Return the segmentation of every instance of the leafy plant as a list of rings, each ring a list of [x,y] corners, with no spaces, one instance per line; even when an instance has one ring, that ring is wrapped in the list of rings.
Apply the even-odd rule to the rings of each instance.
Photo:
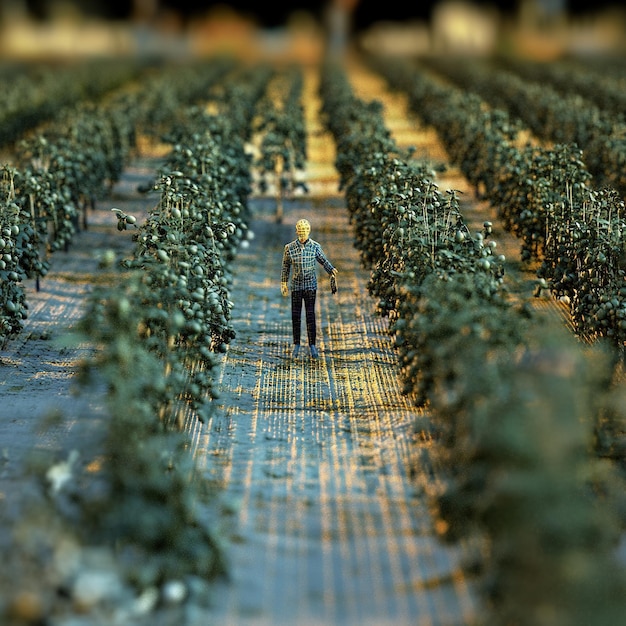
[[[21,249],[32,245],[27,234],[21,230],[20,207],[14,202],[10,190],[9,194],[1,199],[0,210],[0,347],[5,345],[9,338],[19,333],[23,327],[23,322],[27,315],[27,307],[25,293],[21,283],[26,274],[20,264]],[[11,179],[11,172],[4,169],[3,191],[7,191],[7,178]]]
[[[330,67],[322,86],[329,127],[337,138],[338,165],[354,220],[355,239],[371,272],[370,289],[384,299],[378,309],[389,317],[405,393],[427,410],[443,484],[432,500],[438,515],[436,527],[446,541],[474,538],[483,546],[474,566],[480,572],[485,611],[481,618],[487,624],[587,624],[596,619],[609,624],[620,617],[626,579],[613,553],[623,521],[614,512],[623,506],[623,481],[613,468],[601,465],[591,453],[599,418],[611,380],[611,359],[603,352],[587,370],[587,358],[561,325],[555,326],[525,303],[515,304],[508,296],[501,256],[495,254],[491,222],[484,223],[482,232],[471,234],[459,212],[456,191],[440,194],[433,179],[413,177],[418,168],[406,166],[396,157],[379,150],[382,122],[378,118],[363,130],[346,111],[363,110],[337,67]],[[444,89],[428,81],[418,81],[420,95],[434,98],[427,110],[446,119]],[[515,154],[504,127],[495,144],[458,152],[467,155]],[[605,213],[596,219],[600,232],[616,236],[621,227],[605,215],[619,208],[605,194],[597,194]],[[497,180],[503,163],[496,155],[479,175],[489,182]],[[586,193],[584,170],[578,170],[575,152],[570,163],[583,179],[575,178],[577,199]],[[546,225],[552,218],[549,183],[541,204]],[[474,121],[460,115],[454,125],[462,136],[465,127],[458,120],[466,119],[470,130],[463,141],[472,136]],[[557,174],[564,165],[549,153],[547,161]],[[546,250],[550,249],[553,230],[547,225]],[[461,101],[451,95],[452,107]],[[372,171],[372,180],[361,174]]]
[[[95,357],[84,363],[81,375],[83,384],[105,381],[108,392],[109,425],[105,442],[106,459],[99,480],[102,486],[95,495],[87,494],[81,509],[88,535],[84,541],[117,546],[121,553],[131,557],[126,565],[139,586],[155,585],[190,574],[211,578],[225,573],[224,557],[218,537],[197,514],[196,502],[202,495],[201,486],[194,477],[194,468],[185,437],[172,418],[179,409],[176,398],[185,377],[182,371],[173,367],[174,362],[160,351],[150,339],[148,323],[162,323],[173,339],[180,330],[181,316],[167,316],[154,300],[145,302],[152,286],[145,272],[136,271],[126,274],[122,290],[94,296],[79,329],[100,347]]]
[[[266,192],[270,181],[274,182],[277,202],[276,217],[278,221],[282,221],[283,209],[283,198],[297,189],[307,190],[306,182],[298,179],[298,173],[303,172],[306,164],[306,134],[303,105],[301,101],[303,84],[302,72],[300,66],[292,66],[286,70],[275,75],[266,95],[258,102],[255,131],[260,138],[259,155],[255,163],[259,176],[258,185],[261,192]]]

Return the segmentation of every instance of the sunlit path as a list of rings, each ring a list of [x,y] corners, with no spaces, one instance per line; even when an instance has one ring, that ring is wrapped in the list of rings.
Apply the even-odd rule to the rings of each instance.
[[[271,203],[255,203],[254,240],[239,256],[232,293],[234,324],[237,335],[225,357],[222,378],[222,407],[196,437],[196,454],[205,477],[222,489],[231,514],[227,526],[233,580],[217,589],[214,597],[216,620],[226,624],[469,624],[475,611],[470,586],[463,573],[461,549],[443,546],[435,535],[427,504],[428,491],[436,487],[437,473],[430,461],[431,441],[413,430],[416,411],[400,393],[393,353],[384,320],[377,316],[367,289],[368,274],[359,265],[347,213],[336,193],[324,196],[319,182],[311,196],[287,204],[282,224],[275,223]],[[305,344],[299,359],[291,359],[291,325],[288,299],[280,296],[279,275],[283,244],[293,238],[295,221],[305,215],[311,222],[314,236],[339,270],[339,293],[334,297],[322,271],[318,290],[319,360],[310,359]],[[327,147],[313,144],[313,153],[332,156]],[[409,465],[419,456],[417,476],[409,477]],[[332,189],[332,182],[325,178],[325,189]],[[327,178],[329,169],[317,164]],[[316,136],[319,143],[329,138]]]
[[[341,273],[340,292],[334,297],[323,282],[319,289],[320,359],[291,359],[291,332],[287,300],[281,298],[275,277],[282,253],[281,242],[288,239],[299,210],[292,208],[281,226],[273,223],[271,215],[259,216],[254,228],[259,234],[248,251],[241,254],[233,294],[234,301],[242,303],[234,312],[237,335],[225,359],[222,382],[224,406],[198,437],[197,455],[209,481],[223,487],[232,507],[230,534],[233,580],[216,594],[219,615],[233,624],[251,623],[400,624],[468,624],[473,606],[456,551],[443,547],[434,535],[425,497],[428,484],[437,478],[428,465],[413,482],[408,479],[408,467],[417,445],[428,459],[429,441],[413,442],[413,409],[400,394],[384,322],[375,316],[366,288],[366,277],[351,246],[344,210],[315,208],[311,220]]]

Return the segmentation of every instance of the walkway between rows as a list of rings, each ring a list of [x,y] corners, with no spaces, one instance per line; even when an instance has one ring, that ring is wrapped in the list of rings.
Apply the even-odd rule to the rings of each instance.
[[[416,410],[400,393],[395,359],[384,320],[377,316],[367,289],[368,273],[360,267],[346,210],[337,192],[336,181],[320,191],[286,204],[283,223],[275,222],[272,202],[255,201],[252,228],[256,235],[248,248],[239,252],[232,292],[234,326],[237,334],[223,362],[221,407],[209,424],[193,428],[192,439],[201,473],[223,491],[233,580],[215,591],[215,615],[219,624],[431,625],[469,624],[476,610],[472,590],[462,571],[462,548],[443,545],[435,535],[427,497],[437,486],[437,471],[431,455],[433,443],[414,428]],[[321,273],[318,294],[319,360],[311,359],[305,346],[301,358],[291,359],[291,326],[289,300],[279,295],[280,267],[284,243],[294,238],[294,223],[303,216],[310,220],[315,238],[339,270],[339,294],[332,296],[326,275]],[[330,138],[310,121],[313,158],[324,153],[328,163]],[[313,169],[328,176],[328,166],[314,162]],[[317,104],[309,92],[307,104],[311,116]]]
[[[195,434],[196,455],[207,479],[224,489],[231,515],[229,552],[232,558],[233,582],[216,593],[221,623],[288,624],[467,624],[473,605],[456,550],[442,546],[434,534],[427,498],[437,478],[428,457],[432,442],[414,432],[415,410],[400,393],[393,354],[383,321],[374,312],[356,252],[352,248],[345,209],[326,206],[313,208],[303,203],[286,211],[284,224],[276,225],[271,214],[258,215],[253,226],[257,235],[249,250],[240,254],[233,289],[235,337],[224,363],[222,381],[223,406],[213,420]],[[316,238],[339,269],[339,293],[334,297],[323,279],[318,293],[319,359],[291,358],[291,327],[288,299],[282,299],[278,288],[282,243],[293,237],[292,226],[302,214],[310,218]],[[409,468],[416,461],[417,475],[410,481]]]

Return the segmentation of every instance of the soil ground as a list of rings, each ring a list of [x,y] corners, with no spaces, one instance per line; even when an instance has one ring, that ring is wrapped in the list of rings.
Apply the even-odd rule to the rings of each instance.
[[[332,141],[317,121],[316,77],[308,76],[306,101],[309,136],[308,194],[286,202],[282,222],[276,222],[272,198],[252,198],[254,240],[238,254],[232,291],[235,338],[225,355],[220,379],[222,395],[216,415],[205,425],[192,418],[186,423],[201,478],[218,487],[222,529],[226,543],[232,580],[213,586],[206,606],[166,614],[145,623],[216,624],[456,625],[471,624],[479,609],[472,582],[463,566],[471,547],[443,545],[437,538],[428,503],[440,480],[429,434],[415,429],[416,409],[401,395],[385,319],[378,317],[367,291],[368,272],[360,266],[344,201],[338,190]],[[151,202],[136,191],[137,184],[151,178],[156,161],[145,157],[130,166],[111,194],[90,217],[90,228],[80,233],[69,251],[55,253],[51,270],[38,291],[27,285],[31,310],[24,331],[0,353],[0,501],[2,520],[0,547],[13,567],[0,578],[2,588],[25,584],[19,578],[37,577],[38,561],[26,562],[19,557],[32,548],[16,529],[25,522],[28,505],[42,493],[42,471],[78,449],[82,463],[94,462],[103,425],[102,396],[74,394],[73,376],[77,362],[92,346],[63,347],[56,341],[80,319],[84,299],[94,282],[108,279],[98,264],[98,251],[113,247],[122,254],[131,248],[131,232],[117,232],[112,206],[141,218]],[[315,238],[338,269],[339,294],[331,295],[326,275],[320,275],[317,307],[319,360],[310,359],[306,344],[299,359],[291,359],[291,324],[288,300],[280,295],[279,276],[283,245],[294,237],[294,223],[303,216],[311,221]],[[380,80],[360,70],[354,83],[358,96],[383,100],[389,127],[400,145],[416,145],[415,157],[445,162],[446,156],[434,133],[410,117],[401,98],[386,93]],[[476,201],[460,173],[450,167],[442,176],[439,187],[465,190],[466,218],[479,224],[489,216],[487,207]],[[124,623],[114,611],[91,622],[89,615],[59,617],[57,624]],[[505,254],[517,259],[518,244],[502,235]],[[533,286],[521,272],[516,279],[528,292]],[[203,504],[207,515],[216,515],[215,504]]]

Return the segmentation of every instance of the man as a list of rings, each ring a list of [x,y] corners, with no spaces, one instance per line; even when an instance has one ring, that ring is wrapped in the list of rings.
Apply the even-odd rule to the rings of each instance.
[[[337,270],[326,257],[320,245],[309,237],[311,229],[310,223],[305,219],[300,219],[296,225],[296,231],[297,239],[285,245],[282,264],[281,279],[281,292],[284,297],[289,293],[288,280],[293,269],[291,281],[291,301],[293,340],[293,357],[297,357],[300,350],[301,319],[302,305],[304,301],[307,333],[311,357],[316,359],[319,355],[316,346],[316,327],[315,308],[317,284],[316,262],[320,264],[330,276],[336,276]]]

